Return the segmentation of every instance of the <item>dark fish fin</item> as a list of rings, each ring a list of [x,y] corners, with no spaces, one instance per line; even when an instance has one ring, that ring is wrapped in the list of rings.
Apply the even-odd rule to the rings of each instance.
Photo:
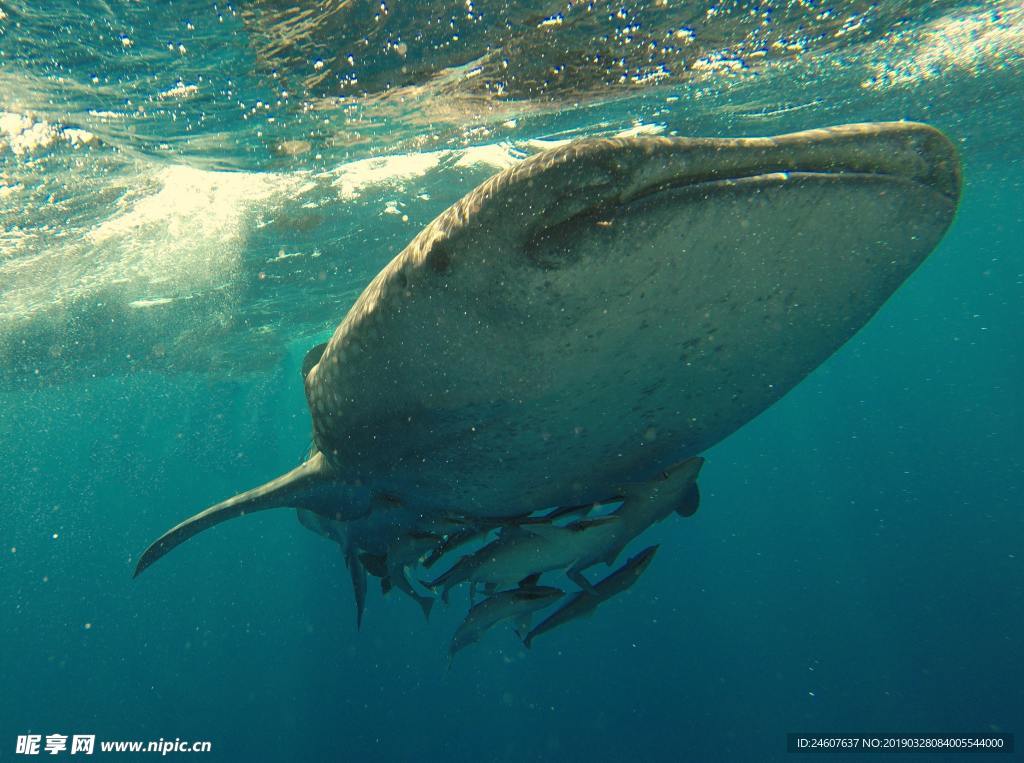
[[[601,559],[606,565],[611,566],[615,561],[622,550],[623,546],[620,544],[615,544]]]
[[[550,542],[557,542],[563,538],[567,530],[571,530],[584,529],[575,527],[579,522],[562,527],[557,525],[547,524],[535,524],[523,525],[513,532],[523,532],[535,535],[544,540]],[[510,537],[511,533],[508,535],[502,537]]]
[[[630,567],[642,566],[641,572],[647,567],[659,548],[659,543],[644,549],[629,559],[623,566],[623,568]]]
[[[587,504],[559,507],[544,515],[541,519],[547,522],[568,516],[585,515],[599,504],[591,503]]]
[[[591,595],[598,596],[600,595],[594,586],[583,574],[581,568],[577,565],[575,565],[566,572],[568,578],[579,586],[582,590]]]
[[[532,613],[527,613],[518,618],[514,625],[514,631],[521,640],[525,640],[530,631],[532,622]]]
[[[416,600],[423,612],[426,620],[429,621],[430,614],[435,600],[431,597],[425,596],[417,596]]]
[[[379,578],[389,578],[386,555],[364,552],[360,554],[360,560],[370,574]]]
[[[447,535],[442,539],[438,545],[426,558],[422,563],[424,567],[429,569],[448,552],[462,545],[477,536],[488,531],[475,527],[469,527]]]
[[[302,361],[301,372],[303,379],[307,377],[312,369],[319,361],[327,347],[328,342],[323,342],[314,346],[307,352]]]
[[[380,577],[382,594],[385,595],[391,591],[393,587],[390,577]]]
[[[534,573],[522,579],[517,586],[520,588],[531,588],[536,586],[542,573]]]
[[[449,585],[450,581],[454,580],[457,576],[462,575],[466,572],[467,567],[470,563],[471,557],[463,557],[449,569],[432,581],[426,581],[421,579],[420,582],[425,588],[433,592],[439,587],[443,586],[448,588],[455,584]],[[443,597],[447,604],[447,590],[445,590]],[[466,579],[464,576],[460,581]]]
[[[200,532],[230,519],[258,511],[280,507],[307,508],[320,513],[324,506],[323,493],[333,482],[331,471],[322,454],[318,453],[298,467],[260,486],[238,494],[195,515],[169,530],[146,549],[138,561],[134,575],[138,575],[171,550]],[[339,512],[338,519],[352,518],[358,514],[344,516]]]
[[[617,523],[621,521],[619,517],[613,514],[587,519],[578,520],[567,525],[566,528],[576,532],[581,532],[588,529],[611,523]]]
[[[407,534],[411,537],[418,540],[428,540],[435,541],[439,543],[444,540],[443,536],[433,532],[417,530],[412,530]]]
[[[349,549],[345,551],[344,556],[352,581],[357,617],[357,630],[361,629],[361,623],[364,615],[367,589],[367,582],[366,571],[358,555]]]
[[[694,515],[698,509],[700,502],[700,493],[697,482],[693,482],[686,494],[681,505],[676,509],[676,513],[683,517],[689,517]]]

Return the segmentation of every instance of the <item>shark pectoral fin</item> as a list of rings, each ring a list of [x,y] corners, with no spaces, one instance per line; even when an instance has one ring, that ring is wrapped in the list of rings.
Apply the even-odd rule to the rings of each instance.
[[[302,361],[301,372],[303,379],[306,379],[313,367],[317,365],[327,347],[328,342],[324,342],[316,345],[307,352]]]
[[[197,514],[169,530],[146,549],[140,558],[134,573],[135,577],[171,550],[200,532],[228,520],[248,513],[281,507],[306,508],[322,513],[324,492],[334,481],[329,465],[319,452],[302,465],[263,485],[236,495]]]
[[[349,571],[352,583],[356,608],[357,630],[360,630],[365,608],[367,589],[367,579],[366,570],[357,554],[349,546],[344,553],[345,561]]]
[[[700,491],[697,483],[693,482],[685,496],[681,505],[676,509],[676,513],[680,516],[685,517],[693,516],[699,508],[700,500]]]

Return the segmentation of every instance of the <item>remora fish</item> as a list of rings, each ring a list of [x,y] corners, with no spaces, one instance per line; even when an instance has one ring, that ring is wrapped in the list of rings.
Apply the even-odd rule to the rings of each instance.
[[[620,520],[612,515],[593,519],[576,521],[566,526],[535,524],[507,530],[496,540],[462,559],[449,570],[434,581],[423,583],[430,589],[441,587],[445,600],[451,588],[460,583],[484,584],[490,589],[507,585],[514,585],[529,577],[553,570],[566,569],[568,577],[586,590],[591,586],[582,575],[582,571],[605,559],[609,550],[617,545]]]
[[[342,521],[403,505],[420,518],[456,511],[462,517],[524,517],[540,509],[608,501],[622,484],[645,481],[669,465],[704,451],[771,406],[861,328],[936,246],[952,220],[960,197],[960,173],[955,148],[945,136],[927,125],[900,122],[849,125],[766,138],[696,139],[651,136],[580,140],[534,156],[488,180],[435,219],[368,285],[321,352],[310,353],[305,384],[316,451],[306,462],[278,478],[212,506],[164,533],[139,558],[136,575],[185,540],[227,519],[278,506],[302,508]]]
[[[510,619],[522,619],[558,600],[564,594],[560,589],[543,586],[525,586],[518,588],[500,592],[489,597],[471,608],[467,616],[454,635],[449,651],[449,663],[456,653],[469,644],[477,642],[486,631],[497,623]]]
[[[597,595],[583,591],[578,593],[526,635],[522,642],[529,649],[534,639],[538,636],[575,619],[589,615],[602,603],[632,586],[649,565],[659,546],[655,545],[648,548],[631,558],[620,568],[601,581],[593,585]]]

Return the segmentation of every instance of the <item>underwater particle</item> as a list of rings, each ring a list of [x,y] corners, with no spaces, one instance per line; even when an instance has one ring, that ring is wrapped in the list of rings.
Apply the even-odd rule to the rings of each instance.
[[[55,532],[55,533],[52,534],[52,538],[55,540],[59,538],[59,534]]]
[[[89,630],[93,627],[91,622],[88,622],[84,623],[83,627],[85,630]]]
[[[12,554],[16,553],[17,550],[15,546],[12,546],[10,550]]]

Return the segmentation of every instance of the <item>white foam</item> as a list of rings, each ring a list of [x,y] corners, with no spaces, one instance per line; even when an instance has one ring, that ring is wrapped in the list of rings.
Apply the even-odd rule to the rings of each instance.
[[[138,173],[119,180],[128,191],[109,216],[89,231],[73,230],[19,232],[6,231],[0,246],[12,256],[0,258],[0,280],[6,287],[0,294],[0,315],[15,321],[85,299],[119,300],[131,309],[151,309],[200,291],[230,285],[236,277],[249,235],[262,214],[270,215],[309,181],[306,173],[279,174],[205,171],[184,166],[169,166],[154,170],[152,164],[139,164]]]
[[[66,140],[74,147],[96,143],[98,138],[92,133],[83,129],[71,128],[63,128],[59,125],[54,125],[42,120],[38,121],[27,115],[9,112],[0,111],[0,151],[7,147],[17,156],[22,157],[48,147],[60,140]]]
[[[333,186],[338,189],[339,197],[344,200],[357,199],[367,188],[385,186],[394,187],[401,191],[404,183],[423,176],[438,166],[442,158],[449,152],[441,151],[413,154],[401,154],[360,160],[343,165],[332,171],[334,177]]]
[[[15,155],[22,156],[48,146],[55,142],[60,136],[60,130],[44,121],[36,121],[27,116],[9,112],[0,112],[0,133],[4,138],[0,143],[1,148],[5,143]]]
[[[1024,8],[1018,0],[1004,0],[973,13],[942,17],[929,24],[913,39],[908,40],[904,34],[885,38],[874,46],[870,54],[872,61],[868,66],[874,75],[861,83],[862,88],[881,91],[914,85],[939,77],[948,77],[950,70],[957,70],[976,77],[992,68],[1003,68],[1015,61],[1018,67],[1024,58]]]

